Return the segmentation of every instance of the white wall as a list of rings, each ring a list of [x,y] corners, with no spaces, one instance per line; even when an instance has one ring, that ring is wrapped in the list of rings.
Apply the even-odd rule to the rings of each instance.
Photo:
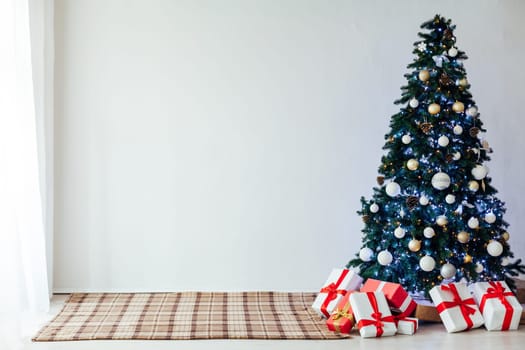
[[[465,63],[473,91],[495,152],[490,166],[494,184],[507,204],[512,246],[517,255],[525,258],[525,238],[521,233],[525,223],[524,178],[523,93],[525,46],[524,1],[368,1],[242,0],[202,1],[56,0],[56,177],[55,290],[225,290],[246,289],[315,290],[333,266],[344,265],[360,247],[362,222],[356,213],[361,195],[371,195],[390,118],[398,109],[392,102],[398,97],[420,24],[439,12],[456,22],[458,45],[472,57]]]

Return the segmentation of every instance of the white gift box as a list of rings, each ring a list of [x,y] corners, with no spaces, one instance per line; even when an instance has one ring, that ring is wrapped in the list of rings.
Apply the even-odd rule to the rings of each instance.
[[[517,330],[523,310],[521,305],[506,283],[502,280],[497,282],[477,282],[470,286],[470,288],[484,318],[486,329],[490,331],[495,330]]]
[[[382,292],[353,292],[350,296],[350,302],[360,334],[364,338],[370,337],[391,336],[395,334],[397,329],[394,316],[392,316],[387,300]]]
[[[312,307],[319,315],[327,318],[331,315],[346,292],[352,290],[358,290],[362,283],[362,278],[352,270],[344,269],[333,269],[326,282],[321,289],[312,306]]]
[[[403,318],[398,320],[397,327],[397,334],[412,335],[415,333],[418,328],[418,320],[417,318],[409,317],[405,317]]]
[[[451,283],[436,286],[431,289],[429,293],[439,313],[439,315],[448,333],[463,331],[472,328],[477,328],[483,325],[484,321],[479,309],[471,295],[465,283]]]

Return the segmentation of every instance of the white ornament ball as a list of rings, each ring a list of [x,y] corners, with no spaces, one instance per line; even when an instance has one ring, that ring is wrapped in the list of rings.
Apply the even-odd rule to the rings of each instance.
[[[441,136],[440,136],[438,140],[438,144],[442,147],[444,147],[448,146],[449,142],[449,138],[447,136],[443,135]]]
[[[409,102],[410,107],[415,108],[417,108],[419,106],[419,102],[416,98],[412,98]]]
[[[412,171],[417,170],[419,165],[419,164],[418,160],[414,159],[409,159],[407,162],[407,168]]]
[[[451,181],[449,175],[443,172],[437,172],[432,178],[431,182],[433,187],[438,190],[443,190],[449,187]]]
[[[390,264],[392,262],[393,258],[391,253],[388,250],[384,250],[378,253],[377,259],[380,265],[386,266]]]
[[[480,180],[485,178],[486,177],[488,173],[488,169],[486,166],[477,164],[471,171],[471,173],[476,180]]]
[[[457,56],[458,52],[458,51],[455,47],[451,47],[448,51],[448,56],[453,57]]]
[[[410,135],[403,135],[401,141],[402,139],[402,143],[405,144],[410,144],[411,140],[412,140]]]
[[[476,181],[473,180],[469,182],[468,185],[469,190],[475,192],[479,189],[479,183]]]
[[[454,125],[453,131],[455,135],[461,135],[463,131],[463,129],[460,125],[456,125],[455,127]]]
[[[446,279],[450,279],[451,278],[456,274],[456,268],[453,264],[447,263],[446,263],[441,267],[440,272],[441,276]]]
[[[370,212],[375,213],[377,213],[379,211],[379,207],[376,203],[372,203],[374,204],[371,204],[369,208],[370,210]]]
[[[428,272],[432,271],[435,267],[436,262],[435,261],[431,256],[425,255],[420,259],[419,264],[420,268],[424,271]]]
[[[436,223],[440,226],[444,226],[448,224],[448,220],[446,216],[442,215],[441,215],[436,218]]]
[[[501,243],[497,241],[493,240],[489,242],[489,243],[487,246],[487,251],[491,256],[496,257],[501,255],[503,251],[503,247]]]
[[[452,204],[454,203],[456,199],[455,195],[451,194],[448,194],[445,198],[446,203],[448,204]]]
[[[461,159],[461,153],[459,152],[455,152],[453,155],[453,160],[457,160],[456,161],[460,159]]]
[[[401,227],[397,227],[394,231],[394,235],[395,237],[400,239],[404,237],[406,233],[406,230]]]
[[[479,273],[483,272],[484,268],[482,264],[478,263],[477,263],[475,268],[475,272],[479,274]]]
[[[423,231],[423,235],[427,238],[431,238],[435,236],[435,230],[431,227],[426,227]]]
[[[469,228],[474,229],[478,228],[479,226],[479,220],[477,218],[473,217],[472,217],[468,220],[467,224]]]
[[[394,182],[390,182],[386,187],[386,192],[390,197],[394,197],[400,194],[401,190],[401,189],[398,183]]]
[[[472,106],[473,107],[468,108],[466,112],[467,115],[474,117],[478,115],[478,109],[476,107]]]
[[[494,213],[490,212],[486,214],[484,218],[485,221],[490,224],[494,223],[496,220],[496,215]]]
[[[373,253],[372,249],[368,248],[369,247],[365,247],[361,249],[359,253],[359,257],[363,262],[367,262],[371,260]]]
[[[503,266],[507,266],[510,262],[510,259],[507,257],[503,257],[501,260],[500,264]]]
[[[419,203],[424,206],[428,205],[429,203],[429,198],[424,195],[422,195],[419,199]]]

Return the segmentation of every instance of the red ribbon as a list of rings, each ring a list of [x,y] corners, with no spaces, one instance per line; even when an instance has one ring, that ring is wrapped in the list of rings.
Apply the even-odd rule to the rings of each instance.
[[[371,319],[361,319],[357,325],[359,329],[366,326],[373,325],[376,327],[376,337],[380,337],[383,333],[383,328],[384,322],[389,322],[396,323],[394,316],[388,316],[382,317],[382,313],[380,312],[378,307],[377,300],[373,292],[368,292],[366,293],[372,307],[373,311],[371,315]]]
[[[342,273],[338,279],[335,283],[333,282],[326,286],[321,289],[319,293],[326,293],[328,294],[321,307],[321,311],[326,317],[330,317],[330,313],[326,310],[328,306],[332,300],[336,299],[337,295],[344,295],[348,292],[343,289],[337,289],[342,282],[350,270],[344,269]]]
[[[437,305],[437,310],[439,314],[446,310],[458,306],[467,324],[467,329],[473,328],[473,323],[470,316],[475,313],[476,309],[468,305],[475,305],[475,301],[472,297],[467,299],[461,299],[461,298],[454,284],[450,284],[446,285],[441,285],[441,289],[448,292],[452,293],[453,301],[444,301]]]
[[[513,314],[513,309],[512,307],[506,298],[506,296],[514,296],[513,292],[505,292],[505,287],[499,282],[493,282],[489,282],[490,286],[482,297],[480,304],[480,309],[482,313],[487,299],[498,298],[504,306],[506,310],[501,330],[509,330]]]

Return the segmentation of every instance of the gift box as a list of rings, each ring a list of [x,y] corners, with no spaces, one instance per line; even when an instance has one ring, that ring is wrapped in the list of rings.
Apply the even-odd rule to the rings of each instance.
[[[382,292],[353,292],[350,296],[350,301],[361,337],[372,337],[391,336],[395,334],[397,329],[395,319],[392,315],[386,299]]]
[[[386,282],[369,278],[361,288],[361,292],[370,292],[379,291],[383,292],[392,311],[400,314],[400,316],[411,316],[417,305],[400,284],[390,282]]]
[[[346,334],[350,333],[355,323],[353,313],[349,299],[352,292],[353,291],[349,291],[341,300],[334,311],[334,312],[328,319],[326,323],[329,330],[337,333]]]
[[[417,318],[409,317],[397,318],[396,316],[397,322],[397,334],[412,335],[417,331],[418,327],[418,320]]]
[[[442,321],[440,317],[436,307],[430,300],[424,299],[414,299],[417,305],[413,316],[421,321],[441,323]]]
[[[479,327],[483,325],[484,321],[479,309],[471,295],[465,283],[451,283],[433,287],[429,293],[436,307],[440,317],[448,333],[461,331]]]
[[[342,297],[350,290],[358,290],[362,283],[362,278],[353,271],[346,269],[333,269],[324,285],[321,289],[312,306],[313,309],[320,315],[328,318],[339,303]]]
[[[485,321],[485,328],[490,331],[495,330],[517,330],[523,310],[519,302],[506,283],[501,280],[496,282],[478,282],[471,285],[471,290]]]

